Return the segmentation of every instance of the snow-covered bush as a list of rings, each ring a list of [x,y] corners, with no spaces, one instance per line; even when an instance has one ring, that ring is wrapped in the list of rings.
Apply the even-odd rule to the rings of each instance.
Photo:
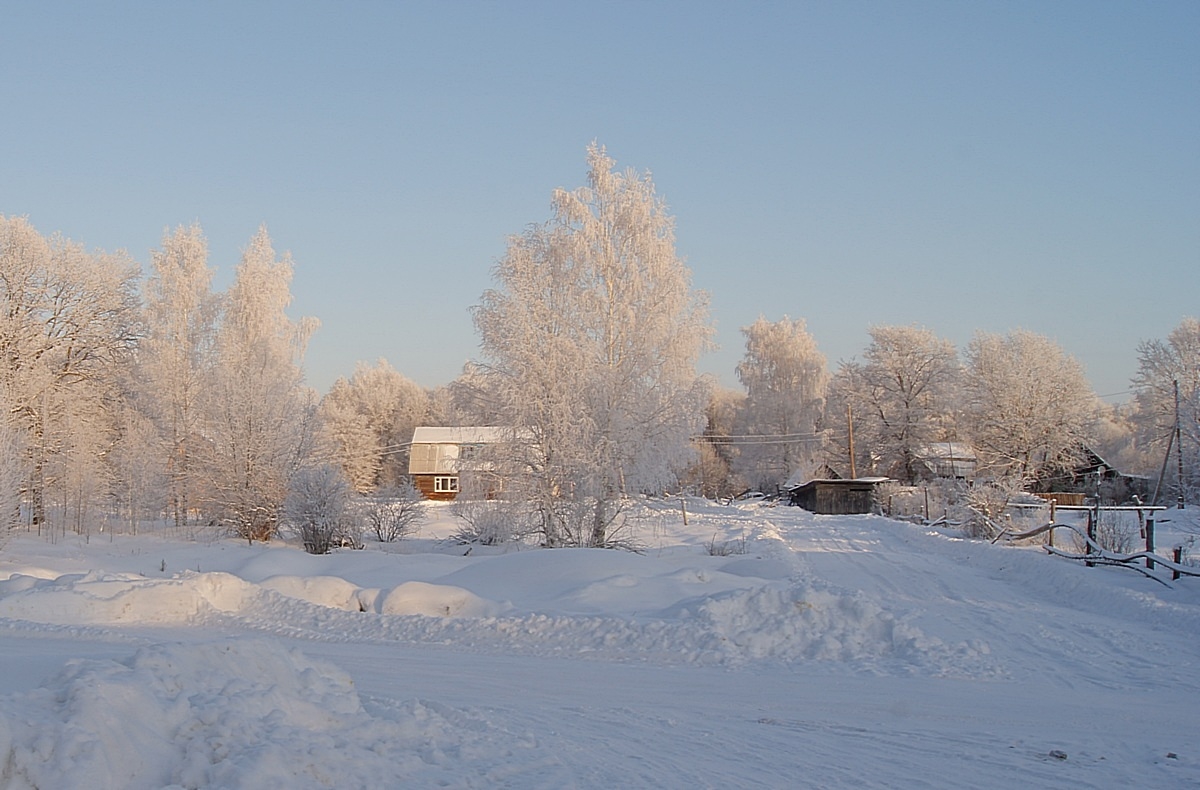
[[[334,548],[345,546],[357,548],[361,546],[360,529],[350,510],[350,487],[339,469],[329,463],[302,469],[293,478],[283,509],[284,520],[298,533],[307,552],[314,554],[325,554]]]
[[[1138,541],[1139,531],[1131,519],[1123,518],[1123,513],[1112,511],[1101,511],[1094,533],[1094,540],[1103,550],[1119,554],[1127,554],[1134,551]],[[1074,540],[1074,549],[1080,553],[1086,553],[1088,548],[1084,540],[1076,533],[1072,533]]]
[[[421,520],[425,515],[425,503],[420,493],[410,480],[405,479],[399,485],[379,489],[365,498],[362,512],[367,526],[381,542],[394,542],[415,532]]]
[[[531,526],[532,514],[526,504],[500,499],[485,499],[465,498],[460,496],[451,506],[451,511],[460,522],[460,528],[451,536],[454,541],[466,544],[497,545],[520,539],[534,531]]]

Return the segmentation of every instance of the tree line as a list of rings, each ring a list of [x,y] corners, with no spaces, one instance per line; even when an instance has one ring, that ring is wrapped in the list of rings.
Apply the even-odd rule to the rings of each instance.
[[[1172,441],[1188,460],[1167,470],[1190,495],[1196,491],[1200,426],[1200,322],[1188,317],[1166,339],[1143,342],[1130,404],[1107,407],[1093,393],[1079,364],[1049,339],[1026,331],[976,335],[960,357],[954,345],[917,326],[875,326],[862,356],[830,368],[802,319],[759,320],[744,329],[746,352],[736,371],[743,390],[726,390],[695,370],[713,335],[705,294],[692,288],[690,272],[675,252],[674,225],[648,174],[619,169],[602,146],[588,147],[586,186],[553,192],[551,219],[514,236],[493,271],[495,285],[470,312],[480,338],[480,353],[455,382],[431,391],[418,386],[383,360],[359,366],[321,398],[304,384],[301,360],[317,321],[288,317],[293,260],[275,253],[265,227],[248,242],[227,292],[215,293],[205,237],[198,225],[166,231],[145,275],[125,253],[90,252],[61,236],[44,237],[24,218],[0,218],[0,515],[31,528],[85,531],[99,519],[213,525],[250,540],[270,539],[285,521],[314,523],[313,501],[343,503],[357,494],[407,498],[408,443],[417,425],[491,425],[511,428],[511,441],[489,450],[488,479],[477,493],[504,510],[503,519],[548,545],[615,545],[628,495],[686,489],[722,497],[750,488],[773,489],[789,479],[831,472],[917,480],[931,443],[969,443],[984,475],[1048,486],[1090,447],[1127,471],[1151,474]]]
[[[1172,462],[1165,482],[1173,494],[1195,497],[1200,439],[1200,322],[1188,317],[1165,339],[1140,343],[1132,401],[1116,406],[1103,403],[1090,387],[1081,365],[1051,339],[1025,330],[976,334],[961,356],[952,343],[919,326],[874,326],[869,329],[870,342],[860,357],[840,363],[832,375],[803,321],[785,318],[774,323],[762,318],[744,330],[747,352],[737,371],[746,391],[722,393],[712,409],[708,476],[722,485],[772,487],[790,475],[812,473],[818,466],[841,475],[878,475],[913,484],[927,478],[939,444],[961,447],[976,459],[978,477],[1027,489],[1064,490],[1076,484],[1075,470],[1097,456],[1127,474],[1157,479],[1174,434],[1181,436],[1182,479],[1179,463]],[[742,434],[741,441],[721,442],[721,433]],[[774,435],[779,441],[755,439]]]

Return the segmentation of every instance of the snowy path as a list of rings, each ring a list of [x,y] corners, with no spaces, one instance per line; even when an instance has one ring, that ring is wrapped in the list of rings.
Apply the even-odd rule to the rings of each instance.
[[[329,655],[352,674],[365,696],[395,699],[412,694],[476,713],[492,727],[536,739],[536,748],[514,760],[514,787],[680,787],[944,788],[1185,786],[1200,774],[1194,761],[1189,768],[1164,758],[1167,750],[1190,748],[1196,720],[1194,709],[1181,706],[1163,716],[1135,694],[1068,700],[1022,684],[1000,687],[968,681],[850,676],[825,673],[667,668],[555,659],[457,655],[449,664],[421,650],[375,645],[348,655],[333,648],[309,644],[307,653]],[[1069,753],[1066,762],[1048,757],[1053,748]],[[1146,735],[1162,741],[1159,749],[1144,743]]]

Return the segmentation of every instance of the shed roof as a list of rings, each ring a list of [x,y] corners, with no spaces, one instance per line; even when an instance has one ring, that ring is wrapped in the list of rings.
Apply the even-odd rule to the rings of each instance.
[[[927,460],[975,460],[977,456],[975,449],[970,443],[948,441],[931,443],[920,448],[918,456]]]

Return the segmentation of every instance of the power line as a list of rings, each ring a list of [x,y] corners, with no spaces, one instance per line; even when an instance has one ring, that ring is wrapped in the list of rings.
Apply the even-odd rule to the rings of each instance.
[[[706,441],[715,445],[736,445],[749,446],[809,443],[821,440],[827,431],[820,432],[785,434],[705,435],[693,437],[693,441]]]

